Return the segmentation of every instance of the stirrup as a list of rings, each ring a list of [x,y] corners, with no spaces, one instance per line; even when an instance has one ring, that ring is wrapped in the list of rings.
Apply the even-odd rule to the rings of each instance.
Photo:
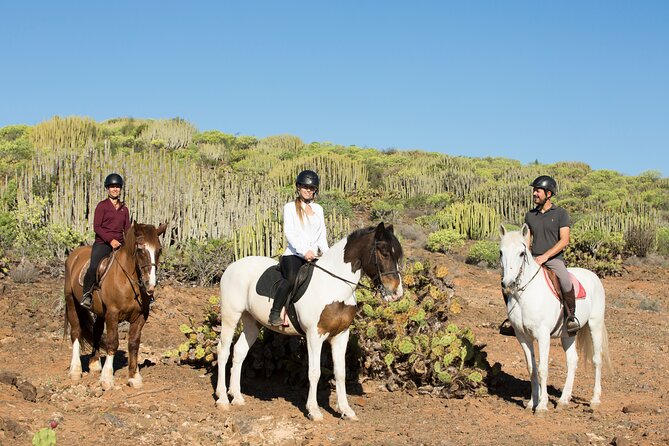
[[[567,333],[569,336],[573,336],[577,334],[581,327],[580,323],[576,317],[576,316],[572,315],[567,317],[565,322],[565,326]]]
[[[92,290],[90,292],[84,293],[81,299],[80,304],[82,307],[90,311],[92,308],[92,303],[93,299]]]
[[[501,335],[508,336],[514,336],[515,332],[512,325],[511,324],[509,319],[507,318],[500,324],[498,328]]]
[[[283,320],[281,317],[281,313],[275,313],[271,312],[269,316],[268,324],[271,326],[282,326],[283,324]]]

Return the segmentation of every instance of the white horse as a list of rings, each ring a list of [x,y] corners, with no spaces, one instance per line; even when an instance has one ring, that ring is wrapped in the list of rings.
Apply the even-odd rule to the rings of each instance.
[[[295,304],[299,324],[306,335],[309,367],[309,389],[306,407],[310,419],[318,421],[324,418],[317,404],[317,386],[320,375],[320,360],[322,344],[326,340],[330,341],[336,382],[337,410],[346,419],[357,419],[347,400],[345,385],[345,356],[349,335],[349,327],[357,311],[354,291],[363,272],[372,279],[386,301],[394,301],[403,295],[402,281],[398,269],[398,262],[402,256],[402,248],[394,234],[392,225],[386,227],[381,223],[376,227],[357,230],[335,244],[319,259],[306,292]],[[270,299],[257,293],[256,286],[261,275],[271,267],[276,265],[278,261],[265,257],[252,256],[243,258],[231,264],[225,271],[221,279],[221,332],[217,350],[218,362],[217,407],[228,410],[230,405],[227,394],[231,396],[233,405],[243,405],[245,401],[240,390],[242,364],[250,348],[258,336],[260,324],[271,330],[288,335],[301,335],[292,323],[285,327],[273,327],[268,325],[268,317],[272,303]],[[225,371],[234,332],[240,318],[243,323],[243,331],[235,344],[230,377],[230,389],[226,388]]]
[[[580,268],[568,268],[586,290],[586,298],[576,300],[576,317],[582,326],[576,337],[568,335],[564,326],[562,307],[541,272],[541,267],[533,260],[530,250],[530,230],[525,223],[520,231],[507,231],[504,226],[500,227],[501,240],[500,247],[503,291],[508,296],[507,311],[516,336],[524,352],[531,381],[531,396],[526,407],[538,413],[547,411],[547,382],[550,339],[560,337],[567,361],[567,378],[557,407],[567,407],[571,398],[578,357],[575,344],[576,338],[580,352],[586,360],[591,359],[595,369],[595,383],[590,406],[595,407],[600,404],[602,362],[610,367],[607,332],[604,319],[605,307],[605,291],[599,278],[591,271]],[[537,369],[533,345],[536,339],[539,352],[539,364]]]

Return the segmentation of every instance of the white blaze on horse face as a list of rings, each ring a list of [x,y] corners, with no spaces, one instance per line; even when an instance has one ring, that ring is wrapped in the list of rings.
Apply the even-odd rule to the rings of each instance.
[[[151,265],[150,269],[149,280],[149,289],[154,289],[156,285],[157,280],[156,279],[156,261],[155,248],[152,246],[147,246],[146,249],[149,255]]]

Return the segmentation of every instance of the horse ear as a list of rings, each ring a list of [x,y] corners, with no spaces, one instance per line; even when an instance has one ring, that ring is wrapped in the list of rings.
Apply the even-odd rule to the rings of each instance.
[[[361,260],[357,259],[351,263],[351,272],[354,273],[358,271],[362,267],[362,263]]]
[[[157,235],[159,236],[164,234],[166,230],[167,226],[167,223],[163,223],[159,225],[157,229]]]
[[[524,223],[521,229],[521,234],[526,241],[526,243],[529,247],[530,236],[531,232],[527,223]]]
[[[499,233],[502,238],[506,233],[507,231],[504,225],[502,224],[500,224],[499,229]]]
[[[389,224],[386,228],[390,233],[394,233],[394,229],[393,224]]]
[[[375,237],[376,239],[380,239],[383,235],[384,234],[386,229],[383,222],[380,222],[375,231]]]

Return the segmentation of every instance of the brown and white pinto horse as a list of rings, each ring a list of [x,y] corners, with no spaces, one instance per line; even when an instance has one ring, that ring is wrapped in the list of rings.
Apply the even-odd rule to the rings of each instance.
[[[386,226],[381,222],[378,226],[357,230],[333,245],[320,259],[303,296],[294,304],[299,324],[305,333],[307,344],[309,368],[309,389],[306,407],[310,418],[317,421],[322,420],[323,416],[317,404],[316,393],[318,381],[321,373],[320,362],[322,344],[327,340],[331,345],[337,396],[337,409],[345,419],[356,419],[356,414],[348,404],[345,387],[345,354],[349,337],[349,328],[357,311],[357,306],[354,291],[363,274],[369,276],[385,301],[395,301],[403,295],[403,289],[398,263],[402,256],[402,248],[394,233],[392,225]],[[268,325],[268,315],[273,302],[268,297],[258,294],[256,286],[262,274],[277,263],[276,259],[254,256],[249,256],[236,261],[225,270],[220,282],[221,298],[221,332],[217,350],[218,360],[217,407],[227,411],[231,405],[243,405],[245,401],[240,388],[242,364],[250,348],[257,339],[261,325],[275,332],[296,336],[301,334],[292,323],[285,327],[276,327]],[[243,323],[243,330],[234,346],[229,390],[226,384],[225,371],[235,330],[240,319]],[[232,403],[227,397],[232,395]]]
[[[104,390],[110,389],[114,386],[113,367],[113,359],[118,347],[118,324],[122,321],[130,321],[128,337],[128,385],[137,388],[142,387],[142,379],[137,368],[137,359],[140,342],[141,330],[149,315],[149,304],[155,290],[157,269],[161,248],[159,237],[164,233],[167,225],[163,224],[157,228],[152,225],[134,223],[125,235],[125,243],[117,251],[99,289],[94,292],[92,311],[98,316],[95,320],[80,304],[83,291],[79,279],[82,270],[90,259],[91,247],[86,246],[75,249],[68,257],[65,264],[65,280],[64,291],[66,306],[64,336],[70,324],[70,335],[73,345],[69,376],[74,381],[81,379],[82,369],[80,355],[81,343],[92,345],[92,352],[89,363],[89,371],[102,371],[100,381]],[[102,335],[106,324],[106,338],[104,342],[107,354],[103,369],[101,366],[99,353]]]

